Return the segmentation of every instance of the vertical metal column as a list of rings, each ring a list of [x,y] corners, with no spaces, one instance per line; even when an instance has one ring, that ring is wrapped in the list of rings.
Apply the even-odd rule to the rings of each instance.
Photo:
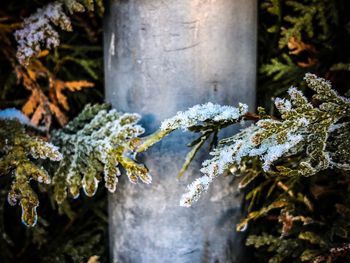
[[[185,110],[192,105],[209,101],[222,104],[235,105],[241,101],[253,107],[255,102],[257,6],[257,0],[111,0],[106,9],[104,46],[105,60],[106,100],[119,110],[140,113],[143,117],[143,124],[149,133],[155,131],[163,119],[173,116],[178,110]],[[157,144],[145,154],[144,160],[150,169],[153,176],[153,183],[149,185],[132,185],[124,175],[115,192],[109,199],[110,233],[110,245],[112,260],[123,263],[208,262],[244,262],[239,259],[241,246],[238,235],[235,231],[235,223],[240,217],[239,212],[241,199],[235,186],[228,186],[229,179],[222,177],[216,180],[208,192],[191,208],[184,208],[179,206],[180,197],[186,190],[185,186],[200,175],[199,169],[202,159],[197,158],[184,178],[180,181],[175,179],[187,152],[186,146],[189,136],[184,133],[176,132]]]

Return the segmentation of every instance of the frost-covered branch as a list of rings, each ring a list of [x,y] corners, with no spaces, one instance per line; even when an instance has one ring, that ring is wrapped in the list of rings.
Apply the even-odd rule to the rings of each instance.
[[[18,45],[17,48],[17,58],[21,65],[26,65],[30,59],[39,55],[43,48],[50,49],[56,47],[60,44],[60,38],[56,28],[66,31],[72,31],[72,25],[71,20],[64,11],[64,7],[66,7],[71,15],[76,12],[84,12],[85,10],[94,11],[94,1],[99,8],[103,13],[103,5],[101,0],[82,1],[74,0],[65,0],[63,1],[55,1],[43,7],[38,9],[35,13],[24,19],[23,23],[23,27],[15,32],[14,35]]]
[[[36,194],[30,186],[30,181],[34,180],[40,183],[47,184],[51,184],[51,178],[45,168],[41,167],[35,159],[48,159],[56,162],[62,160],[62,155],[55,146],[38,138],[32,137],[26,134],[24,128],[17,119],[0,119],[0,174],[3,175],[13,174],[13,180],[8,195],[8,201],[10,205],[20,204],[22,208],[22,222],[28,226],[35,226],[37,219],[36,209],[39,204],[39,200]]]
[[[328,140],[334,125],[338,125],[345,116],[349,116],[350,110],[350,104],[349,99],[338,95],[331,87],[329,82],[312,74],[305,74],[305,82],[315,93],[313,99],[319,102],[319,106],[314,106],[296,87],[291,87],[288,92],[290,98],[275,98],[275,105],[280,114],[280,119],[264,116],[254,124],[242,130],[231,137],[221,140],[216,148],[210,153],[213,157],[203,162],[201,172],[205,175],[188,186],[189,190],[181,199],[181,205],[188,206],[198,200],[202,192],[206,191],[213,179],[234,167],[239,167],[244,160],[258,158],[263,172],[269,174],[278,173],[285,176],[310,176],[329,167],[347,167],[350,162],[347,154],[338,150],[329,151],[329,146],[340,143],[338,139]],[[196,145],[198,150],[198,144],[202,142],[202,137],[219,130],[223,127],[231,125],[251,116],[256,116],[247,112],[247,107],[242,104],[237,108],[209,103],[195,106],[186,111],[179,112],[173,117],[164,121],[161,126],[161,136],[151,136],[150,143],[146,140],[147,147],[141,149],[145,149],[175,129],[201,133],[201,137],[191,145]],[[285,162],[286,158],[291,158],[299,155],[299,160],[296,165]],[[184,166],[186,168],[193,157],[192,151]],[[331,158],[342,158],[341,163]]]
[[[186,111],[180,111],[173,117],[169,119],[164,120],[161,125],[161,130],[166,131],[170,130],[181,129],[185,131],[196,125],[200,125],[202,122],[207,123],[219,124],[226,123],[236,122],[246,113],[248,109],[247,105],[243,104],[239,104],[239,107],[223,106],[209,102],[205,104],[201,105],[197,105],[191,108]]]
[[[110,192],[114,192],[118,181],[118,177],[121,173],[118,166],[123,166],[131,182],[136,183],[138,179],[147,184],[151,182],[151,178],[146,167],[136,162],[130,155],[130,142],[145,131],[141,126],[136,124],[140,118],[139,114],[120,113],[113,109],[109,110],[109,105],[102,105],[86,106],[82,113],[66,126],[64,129],[54,132],[53,141],[60,146],[65,157],[62,161],[54,176],[55,194],[56,202],[61,203],[67,198],[67,189],[74,198],[78,198],[81,187],[87,196],[93,196],[96,192],[99,181],[101,181],[100,174],[104,175],[105,186]]]
[[[17,30],[14,35],[18,43],[17,52],[17,58],[21,64],[26,64],[30,58],[37,56],[41,52],[43,47],[50,49],[59,45],[59,35],[53,25],[57,26],[63,30],[68,31],[72,31],[72,27],[70,19],[63,11],[62,3],[55,2],[49,4],[43,8],[39,8],[36,12],[24,20],[22,29]]]

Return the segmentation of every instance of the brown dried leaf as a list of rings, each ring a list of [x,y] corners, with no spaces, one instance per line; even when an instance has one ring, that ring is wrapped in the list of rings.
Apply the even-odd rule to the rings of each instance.
[[[316,185],[313,185],[310,189],[311,194],[312,194],[315,199],[319,199],[323,196],[328,194],[331,190],[327,186],[323,186],[315,184]]]
[[[336,211],[340,214],[345,218],[348,220],[350,220],[350,209],[344,205],[342,204],[337,203],[336,205],[335,203]]]
[[[307,54],[308,56],[306,61],[298,61],[297,64],[300,67],[305,68],[310,67],[316,64],[317,63],[317,59],[315,57],[316,50],[315,50],[314,46],[305,43],[301,40],[295,37],[291,37],[288,42],[287,46],[290,51],[289,53],[293,55],[299,55],[303,52]]]
[[[25,104],[23,105],[22,110],[25,115],[29,116],[33,113],[35,108],[39,105],[40,101],[38,98],[37,92],[33,91],[31,95]]]
[[[55,115],[57,120],[61,126],[63,126],[68,122],[68,118],[67,117],[60,109],[60,108],[55,105],[56,104],[50,103],[50,107],[51,113],[52,111]]]
[[[317,63],[317,59],[313,58],[311,58],[309,57],[307,61],[308,62],[297,62],[297,65],[302,68],[305,68],[310,67],[316,64]]]
[[[287,236],[290,232],[293,227],[293,218],[294,220],[293,216],[288,213],[288,211],[286,212],[282,212],[279,217],[279,222],[281,222],[283,226],[282,229],[282,234],[283,236]]]
[[[36,81],[38,76],[44,72],[42,70],[38,71],[34,70],[34,68],[43,69],[40,65],[41,63],[38,64],[38,66],[27,68],[16,67],[16,72],[18,80],[22,82],[26,89],[31,91],[31,94],[29,98],[22,108],[22,111],[28,116],[32,115],[31,122],[35,125],[39,125],[42,121],[45,125],[45,127],[49,128],[51,124],[52,119],[50,109],[48,106],[48,99],[45,95]]]
[[[295,38],[296,37],[291,37],[289,40],[287,45],[290,51],[289,53],[295,55],[297,55],[304,51],[307,51],[311,53],[315,53],[315,49],[312,45],[304,43],[304,42],[299,39]]]
[[[85,80],[77,81],[64,81],[56,79],[52,74],[39,60],[35,59],[36,60],[31,60],[30,64],[24,68],[19,66],[15,68],[18,81],[21,81],[27,90],[31,91],[31,94],[25,104],[23,105],[22,110],[27,116],[31,117],[33,125],[39,125],[42,121],[48,129],[50,128],[53,114],[61,126],[65,125],[69,119],[60,108],[60,104],[64,110],[69,110],[69,107],[67,98],[63,91],[66,90],[74,92],[86,88],[94,87],[94,83]],[[38,78],[46,78],[49,82],[49,98],[42,90],[38,82]],[[44,50],[41,54],[41,56],[46,56],[47,52]]]
[[[92,256],[88,259],[87,263],[100,263],[99,258],[99,256],[95,255],[93,256]]]
[[[32,60],[30,64],[26,67],[27,72],[31,79],[35,81],[40,77],[42,77],[47,78],[50,74],[49,70],[38,60]]]
[[[44,50],[43,50],[36,56],[39,58],[47,56],[49,53],[50,52],[46,49]]]
[[[55,91],[54,92],[57,100],[57,104],[61,104],[63,108],[68,111],[69,110],[69,106],[67,101],[67,97],[63,94],[63,90],[68,89],[66,90],[73,91],[78,91],[84,88],[87,88],[94,87],[94,83],[83,80],[79,81],[69,81],[65,82],[57,79],[51,78],[50,79],[50,89]]]
[[[71,91],[77,91],[82,89],[83,88],[87,88],[94,87],[94,83],[84,80],[80,80],[82,81],[72,81],[64,82],[67,89]]]
[[[31,118],[31,122],[35,125],[38,126],[40,122],[40,121],[43,117],[45,114],[45,109],[42,104],[39,104],[39,105],[34,112],[34,113]]]

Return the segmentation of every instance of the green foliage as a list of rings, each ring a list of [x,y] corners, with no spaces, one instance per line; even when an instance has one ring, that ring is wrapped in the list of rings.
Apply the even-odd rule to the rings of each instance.
[[[62,1],[68,9],[71,15],[72,14],[75,12],[85,12],[86,10],[89,11],[95,11],[95,7],[97,7],[98,10],[97,11],[99,15],[102,15],[104,12],[104,8],[103,1],[101,0],[62,0]]]
[[[51,183],[51,179],[46,170],[39,166],[38,162],[33,161],[33,159],[45,159],[47,158],[53,161],[59,161],[63,157],[56,147],[40,139],[32,137],[26,134],[24,129],[18,121],[14,120],[0,120],[0,125],[2,128],[0,131],[0,145],[1,149],[0,156],[0,171],[1,175],[13,175],[14,179],[11,185],[11,188],[8,194],[8,200],[11,205],[15,205],[18,201],[22,208],[22,219],[23,223],[29,226],[35,226],[37,219],[36,207],[40,204],[36,194],[30,186],[30,180],[34,180],[40,183],[49,184]]]
[[[96,193],[99,181],[101,181],[101,174],[104,174],[105,187],[111,192],[115,191],[120,174],[119,165],[123,167],[131,183],[136,183],[138,179],[147,184],[151,182],[151,178],[146,167],[142,164],[136,162],[133,157],[129,154],[137,137],[143,133],[144,129],[137,123],[141,116],[137,114],[119,113],[106,104],[97,104],[93,106],[87,105],[82,112],[62,129],[53,131],[51,140],[60,148],[61,153],[56,146],[30,136],[25,131],[21,123],[16,120],[0,120],[0,124],[5,127],[0,131],[0,145],[2,149],[0,163],[0,173],[6,175],[12,173],[15,178],[9,193],[9,203],[13,205],[19,200],[23,210],[22,219],[25,224],[31,226],[35,225],[37,217],[36,209],[39,204],[37,196],[30,186],[29,182],[32,178],[40,183],[54,186],[53,194],[57,204],[63,204],[67,196],[67,190],[75,199],[79,197],[81,187],[87,196],[91,197]],[[38,167],[31,159],[44,159],[48,158],[53,161],[60,161],[58,165],[46,164],[46,169]],[[54,171],[53,180],[48,174],[47,170]]]
[[[83,202],[71,203],[66,200],[68,190],[75,199],[79,196],[81,187],[87,196],[96,195],[97,187],[103,173],[106,188],[111,192],[115,191],[120,172],[119,167],[123,167],[132,183],[136,183],[138,179],[146,183],[151,183],[151,178],[146,167],[142,164],[136,162],[130,152],[138,136],[142,134],[145,130],[137,123],[140,118],[138,114],[119,113],[106,104],[98,104],[93,106],[87,105],[82,112],[62,129],[53,131],[51,139],[60,149],[45,141],[27,133],[42,133],[23,116],[10,115],[10,111],[4,111],[2,117],[18,118],[27,125],[28,132],[19,121],[8,119],[0,120],[1,127],[0,132],[0,173],[8,178],[12,175],[14,179],[10,187],[8,195],[8,202],[13,206],[18,200],[22,208],[22,222],[28,226],[37,226],[31,230],[26,230],[29,241],[24,248],[27,252],[28,246],[46,247],[46,251],[35,256],[41,255],[42,262],[62,262],[68,258],[74,262],[86,262],[89,256],[93,256],[92,251],[103,253],[106,261],[106,244],[95,247],[106,234],[107,223],[106,208],[106,195],[98,194],[97,200],[89,204]],[[0,244],[9,250],[9,258],[15,257],[10,252],[13,250],[10,235],[4,235],[4,240]],[[43,212],[48,219],[37,215],[37,208],[39,204],[39,195],[41,200],[40,211],[49,211],[48,215]],[[31,179],[47,185],[35,187],[36,191],[32,189]],[[54,225],[55,220],[59,220],[65,224],[58,228]],[[6,233],[11,232],[0,221],[0,227]],[[64,232],[74,236],[66,242]],[[47,159],[58,162],[41,162],[35,159]],[[6,187],[11,180],[3,180],[1,183]],[[52,181],[48,173],[53,174]],[[57,209],[60,215],[54,215]],[[86,217],[92,218],[86,221]]]
[[[53,179],[55,187],[54,191],[56,201],[61,204],[66,198],[68,190],[75,199],[79,196],[80,188],[82,188],[87,196],[93,196],[96,192],[99,181],[101,181],[101,174],[104,174],[105,187],[111,192],[114,192],[118,181],[117,177],[121,174],[117,164],[119,164],[124,168],[131,182],[136,183],[138,178],[145,183],[150,183],[151,179],[145,166],[135,162],[128,154],[131,140],[142,134],[144,130],[141,126],[136,124],[141,117],[137,114],[124,114],[114,110],[109,110],[109,105],[103,104],[93,106],[87,105],[81,113],[66,126],[60,130],[54,131],[52,139],[55,144],[60,146],[64,157],[56,171]]]
[[[2,4],[6,7],[0,14],[0,51],[2,55],[0,59],[1,65],[0,69],[1,73],[0,80],[1,86],[0,95],[1,99],[0,108],[6,108],[11,107],[22,108],[26,115],[31,116],[37,122],[42,121],[47,127],[65,124],[69,117],[77,115],[87,103],[102,101],[103,70],[102,55],[102,16],[103,6],[102,1],[61,1],[65,3],[60,13],[65,14],[64,19],[70,21],[73,32],[56,31],[57,27],[51,27],[59,37],[60,45],[55,47],[49,52],[47,47],[40,45],[42,52],[30,59],[28,65],[21,65],[16,58],[17,43],[14,37],[15,31],[23,29],[23,17],[30,17],[31,14],[42,15],[39,9],[47,6],[48,1],[22,1],[20,5],[15,1],[6,1]],[[66,88],[66,90],[75,91],[75,94],[69,94],[66,104],[74,104],[74,107],[68,108],[61,104],[64,93],[52,80],[67,82],[84,80],[80,83],[94,83],[95,89],[83,89],[79,88],[73,89]],[[69,12],[67,5],[71,2],[78,2],[84,6],[85,12],[77,12],[70,16],[66,16]],[[50,117],[55,115],[57,122],[52,122]],[[92,3],[95,8],[94,12],[90,11]],[[37,19],[31,19],[26,23],[30,21],[34,23]],[[43,118],[38,120],[38,116]]]
[[[254,215],[260,215],[249,223],[247,245],[258,247],[255,251],[256,260],[264,262],[269,258],[271,262],[349,262],[349,246],[348,225],[345,218],[350,205],[348,201],[349,175],[349,156],[347,151],[349,143],[348,108],[344,103],[348,103],[347,99],[336,103],[336,94],[331,94],[325,82],[321,89],[326,89],[329,96],[316,96],[311,101],[312,113],[317,121],[309,127],[313,134],[303,144],[305,152],[289,156],[278,162],[275,171],[262,172],[253,160],[243,168],[235,169],[246,178],[250,184],[244,184],[247,204],[246,208],[247,216],[243,223]],[[350,77],[348,71],[350,55],[347,47],[350,43],[349,30],[349,2],[340,0],[319,1],[307,0],[297,1],[261,0],[259,43],[260,52],[259,61],[259,95],[261,105],[265,105],[270,113],[274,112],[270,104],[270,98],[281,94],[302,77],[306,72],[311,71],[332,80],[333,87],[342,93],[348,95]],[[287,206],[272,210],[267,214],[262,213],[275,202],[282,200],[287,201]],[[307,178],[299,175],[305,171],[315,175]],[[347,110],[343,112],[339,111],[342,103]],[[270,244],[284,244],[277,248]],[[302,85],[301,89],[308,93],[305,89],[306,85]],[[304,166],[305,158],[308,164]],[[291,246],[285,246],[288,242]]]
[[[98,191],[93,200],[92,199],[80,198],[69,204],[70,209],[68,209],[68,203],[64,204],[65,208],[57,208],[50,192],[46,192],[38,191],[37,194],[40,201],[37,224],[31,228],[25,227],[18,219],[19,211],[7,205],[7,189],[3,189],[0,193],[1,212],[0,223],[0,248],[1,262],[53,262],[57,263],[66,262],[77,262],[86,263],[91,256],[99,254],[101,263],[108,262],[108,255],[107,228],[108,224],[107,207],[107,197],[105,191]],[[2,187],[8,185],[9,178],[3,177],[0,180]]]
[[[42,46],[43,51],[38,58],[32,58],[29,67],[20,66],[16,58],[17,44],[13,35],[15,31],[23,28],[23,19],[37,12],[38,8],[42,8],[52,1],[41,0],[37,1],[19,1],[3,0],[0,15],[0,109],[14,107],[25,110],[29,109],[26,105],[34,106],[31,110],[43,113],[42,123],[53,128],[58,128],[63,119],[63,123],[79,113],[87,103],[103,102],[102,17],[104,11],[103,0],[86,0],[60,1],[63,5],[63,10],[70,19],[73,31],[65,32],[54,26],[59,34],[60,45],[47,52],[46,47]],[[30,169],[39,169],[34,171],[16,169],[21,163],[16,161],[16,166],[2,163],[3,168],[9,169],[5,177],[2,168],[0,182],[0,212],[0,250],[1,262],[87,262],[92,255],[100,255],[100,262],[108,262],[107,197],[105,191],[98,191],[93,199],[87,200],[84,196],[74,201],[66,201],[58,206],[54,199],[52,184],[39,183],[35,183],[35,176],[39,175],[38,171],[46,171],[44,175],[53,176],[59,162],[36,159],[28,151],[26,156],[18,150],[20,146],[16,145],[15,150],[1,146],[0,155],[2,161],[9,154],[13,157],[30,163]],[[50,134],[39,131],[40,135],[45,135],[42,141],[31,135],[39,133],[35,128],[26,127],[25,135],[21,133],[12,134],[12,121],[2,121],[0,127],[1,139],[10,145],[10,138],[24,139],[21,143],[40,140],[45,144]],[[28,209],[27,219],[28,223],[37,222],[34,228],[26,228],[19,220],[21,207],[9,207],[7,199],[12,183],[16,184],[16,195],[20,188],[24,196],[17,196],[19,204],[25,204]],[[95,88],[76,90],[58,90],[51,80],[68,83],[93,83]],[[85,12],[70,13],[69,4],[74,2],[84,6]],[[37,210],[37,220],[32,212],[40,199],[40,205]],[[67,109],[58,98],[66,98],[66,105],[72,106]],[[15,177],[18,172],[23,175],[19,179]],[[41,100],[30,101],[33,96]],[[44,107],[35,107],[36,103]],[[51,120],[51,115],[57,118]],[[21,131],[21,126],[16,124]]]
[[[253,186],[249,192],[259,192],[260,198],[254,201],[253,207],[257,209],[254,213],[260,213],[266,210],[266,207],[276,200],[285,199],[286,205],[282,208],[271,212],[252,223],[248,229],[249,236],[245,244],[258,248],[256,254],[258,258],[270,258],[270,261],[275,262],[275,258],[289,262],[301,262],[305,261],[320,262],[347,262],[349,259],[349,249],[342,249],[341,253],[334,252],[349,243],[349,236],[348,213],[350,205],[349,200],[349,173],[345,171],[328,169],[318,173],[312,177],[307,177],[287,178],[282,175],[270,178],[259,183],[260,188]],[[274,239],[283,242],[297,244],[292,247],[271,247],[269,242],[274,243]],[[275,188],[268,196],[267,193],[271,188]],[[247,194],[247,201],[252,201]]]
[[[312,72],[320,76],[324,76],[332,80],[335,87],[347,91],[350,87],[348,82],[340,81],[345,77],[349,79],[348,67],[344,66],[349,63],[350,57],[347,47],[350,42],[350,31],[348,30],[349,18],[347,14],[349,9],[349,3],[344,0],[326,0],[322,1],[314,0],[304,0],[298,1],[290,0],[286,1],[278,0],[261,0],[260,18],[259,43],[260,54],[259,59],[259,91],[261,100],[260,104],[266,106],[269,111],[273,110],[270,101],[270,97],[279,96],[285,92],[292,85],[296,85],[298,80],[302,78],[305,73]]]
[[[252,235],[248,237],[246,244],[249,245],[253,245],[258,249],[262,247],[267,247],[268,252],[269,251],[276,251],[278,254],[272,257],[267,261],[270,263],[277,263],[281,262],[287,257],[291,256],[296,249],[300,246],[300,244],[294,240],[282,240],[278,237],[277,237],[263,233],[264,234],[260,236],[256,236]]]
[[[305,138],[300,147],[294,150],[291,155],[280,160],[275,171],[269,171],[248,187],[246,199],[249,203],[247,217],[236,226],[238,230],[246,229],[249,222],[253,221],[249,229],[249,235],[246,242],[247,246],[254,245],[258,250],[258,258],[269,258],[269,262],[300,262],[304,261],[321,262],[334,262],[338,259],[348,261],[349,250],[343,245],[349,243],[348,226],[345,219],[346,212],[350,207],[348,200],[350,157],[342,147],[349,144],[348,118],[349,114],[349,99],[339,96],[331,88],[330,83],[311,75],[306,75],[306,81],[308,86],[316,92],[312,100],[317,103],[317,107],[307,101],[300,91],[292,88],[289,93],[291,97],[291,103],[286,100],[276,100],[276,107],[280,111],[283,122],[277,125],[273,122],[266,125],[266,120],[259,121],[257,125],[263,126],[263,132],[259,134],[259,140],[270,134],[283,134],[285,129],[294,130]],[[296,125],[301,117],[309,121],[301,126]],[[339,182],[344,183],[340,187]],[[309,178],[304,176],[310,176],[315,175]]]
[[[286,7],[292,9],[292,13],[283,17],[283,20],[291,26],[281,28],[281,37],[279,41],[279,46],[282,48],[288,45],[288,43],[292,37],[294,37],[301,41],[303,35],[305,35],[309,38],[314,38],[316,29],[320,30],[319,31],[316,37],[322,40],[326,40],[329,36],[329,24],[336,23],[337,15],[337,11],[335,7],[334,1],[324,1],[310,0],[304,2],[290,0],[285,2]],[[313,25],[317,24],[318,28]],[[297,15],[292,15],[294,13]]]
[[[257,114],[248,113],[243,104],[236,108],[207,105],[178,115],[170,121],[165,121],[160,131],[143,139],[135,138],[144,131],[136,124],[138,116],[109,110],[107,105],[87,106],[80,115],[64,128],[53,133],[52,140],[61,148],[64,158],[59,164],[39,159],[49,158],[57,160],[58,150],[43,140],[34,138],[20,124],[15,121],[0,121],[0,168],[1,176],[0,213],[0,254],[4,262],[86,262],[91,255],[102,255],[104,261],[108,261],[107,242],[106,193],[96,188],[103,175],[106,186],[111,192],[115,189],[120,165],[126,170],[131,182],[142,181],[150,183],[147,168],[134,160],[134,153],[142,152],[174,130],[180,128],[197,133],[199,137],[188,146],[192,147],[178,176],[183,175],[197,152],[210,139],[213,158],[204,163],[202,171],[205,175],[191,184],[189,193],[184,195],[181,205],[188,206],[198,199],[216,177],[223,173],[231,173],[241,177],[239,187],[246,191],[247,215],[238,226],[238,230],[246,230],[248,234],[247,245],[256,247],[255,256],[262,262],[299,262],[303,261],[324,262],[349,262],[349,222],[350,216],[349,183],[349,101],[331,90],[329,83],[312,75],[306,75],[307,84],[299,87],[303,90],[307,85],[317,94],[309,101],[297,88],[290,89],[290,99],[276,99],[277,116],[271,118],[261,107]],[[4,1],[5,8],[0,14],[0,59],[1,107],[22,107],[28,115],[39,116],[47,127],[56,127],[78,113],[93,97],[102,102],[102,35],[101,18],[104,8],[101,0],[62,0],[63,11],[71,21],[73,32],[58,31],[61,44],[48,51],[41,45],[43,51],[30,59],[30,64],[24,67],[16,61],[16,43],[12,33],[23,27],[21,17],[27,17],[46,5],[48,1]],[[261,0],[259,40],[259,82],[260,104],[272,111],[270,99],[280,95],[310,71],[331,80],[341,95],[349,91],[349,28],[348,3],[344,0],[305,0],[299,1]],[[243,120],[259,121],[256,124],[231,137],[218,142],[218,131]],[[97,88],[70,93],[68,97],[52,83],[79,83],[93,82]],[[37,223],[35,228],[21,228],[17,221],[19,212],[6,206],[7,195],[10,202],[19,201],[23,212],[22,219],[28,226]],[[66,200],[67,192],[76,198],[82,187],[87,196],[96,195],[87,202],[85,195],[73,201]],[[55,115],[58,123],[51,122],[51,115]],[[40,199],[39,217],[35,212]],[[24,89],[31,93],[30,99]],[[74,105],[68,113],[69,105]],[[54,175],[52,181],[48,174]],[[34,97],[41,99],[30,101]]]
[[[349,246],[343,245],[350,243],[350,229],[346,219],[350,214],[349,192],[350,186],[349,174],[350,166],[350,156],[347,150],[349,143],[349,128],[350,100],[340,95],[331,88],[330,82],[311,74],[305,74],[306,85],[315,92],[310,102],[296,87],[289,88],[289,99],[275,98],[275,104],[280,117],[268,116],[260,107],[259,116],[238,108],[216,105],[213,111],[212,104],[198,105],[184,112],[180,112],[174,117],[164,121],[159,132],[147,138],[140,147],[144,149],[143,145],[150,145],[176,129],[182,128],[186,131],[202,133],[199,139],[190,144],[195,150],[191,151],[181,173],[187,168],[191,159],[204,140],[224,127],[232,125],[243,120],[258,120],[255,124],[243,129],[233,136],[220,140],[211,152],[212,158],[203,162],[201,171],[204,175],[188,186],[188,193],[184,194],[180,202],[181,206],[190,206],[199,199],[200,195],[207,190],[215,178],[224,173],[230,173],[236,176],[242,176],[239,186],[246,191],[247,215],[237,226],[237,231],[248,231],[247,245],[258,249],[258,257],[262,259],[269,258],[269,262],[299,262],[313,260],[313,262],[334,262],[338,259],[348,259],[350,252]]]

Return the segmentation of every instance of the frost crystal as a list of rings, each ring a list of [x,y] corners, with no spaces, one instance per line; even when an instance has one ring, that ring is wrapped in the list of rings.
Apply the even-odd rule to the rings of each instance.
[[[42,46],[48,49],[59,45],[59,35],[52,25],[53,24],[59,27],[63,30],[70,31],[72,30],[71,22],[67,15],[63,12],[62,3],[55,2],[39,9],[33,14],[24,20],[22,29],[17,30],[14,34],[16,40],[18,44],[17,51],[17,59],[22,64],[26,64],[30,58],[38,55],[41,51]]]
[[[282,144],[276,144],[272,145],[269,147],[265,145],[266,150],[265,154],[263,154],[261,158],[263,161],[263,170],[266,171],[270,170],[270,167],[274,161],[278,160],[281,157],[287,153],[300,142],[302,141],[303,137],[300,135],[288,135],[286,142]]]
[[[120,113],[113,109],[109,110],[109,105],[102,105],[86,106],[82,113],[66,126],[64,129],[54,132],[53,139],[57,145],[62,145],[62,151],[67,158],[64,158],[54,176],[55,190],[55,196],[58,203],[62,203],[66,197],[68,189],[74,198],[78,198],[81,187],[87,196],[93,196],[97,190],[98,184],[101,181],[100,174],[103,173],[106,188],[111,192],[115,192],[118,178],[120,174],[119,165],[124,167],[131,182],[136,182],[139,178],[142,182],[151,183],[151,178],[146,167],[141,164],[136,163],[130,155],[128,155],[130,141],[144,132],[143,128],[137,124],[140,118],[139,114]]]
[[[13,179],[8,195],[8,201],[10,205],[20,204],[22,209],[22,220],[25,225],[30,226],[35,226],[37,219],[36,209],[39,204],[39,200],[30,183],[31,180],[36,180],[38,183],[51,184],[51,179],[47,171],[39,165],[36,159],[49,159],[53,161],[58,161],[62,159],[62,154],[59,152],[57,147],[39,138],[33,137],[27,134],[22,124],[18,121],[18,112],[11,110],[4,110],[2,116],[10,117],[11,119],[0,119],[0,172],[2,175],[11,174]],[[16,121],[11,118],[15,116]]]
[[[187,207],[189,207],[201,197],[199,196],[209,188],[209,184],[211,183],[213,179],[207,176],[202,176],[194,181],[193,183],[187,186],[187,187],[189,191],[185,194],[182,197],[180,201],[180,206]]]
[[[197,105],[191,108],[186,111],[180,111],[173,117],[162,122],[161,126],[161,130],[174,130],[180,128],[186,130],[190,127],[195,125],[198,123],[207,121],[216,122],[224,122],[234,121],[238,119],[247,112],[247,105],[243,104],[240,104],[239,108],[228,106],[223,106],[209,102],[205,104],[201,105]]]
[[[207,190],[213,179],[227,171],[234,171],[238,169],[248,161],[255,161],[260,160],[261,170],[268,174],[277,174],[287,176],[297,175],[310,176],[331,166],[347,170],[350,166],[349,153],[344,149],[348,149],[348,123],[343,118],[350,115],[350,100],[337,94],[331,87],[330,82],[311,74],[306,74],[305,79],[308,87],[315,91],[313,99],[320,102],[319,106],[313,105],[296,87],[291,87],[288,92],[290,99],[276,98],[275,103],[276,107],[280,113],[280,119],[276,119],[263,115],[259,121],[235,135],[220,141],[218,145],[210,154],[212,158],[203,162],[201,172],[205,175],[189,186],[190,191],[184,195],[181,202],[182,206],[189,206],[198,199],[201,193]],[[215,133],[222,127],[220,121],[227,121],[229,125],[235,123],[230,121],[254,116],[241,106],[236,108],[209,103],[195,106],[184,112],[178,112],[176,116],[162,123],[162,129],[166,131],[180,128],[203,133],[202,137],[192,144],[196,146],[195,151],[203,144],[202,139],[208,138],[210,132]],[[242,180],[243,187],[254,179],[256,173]],[[285,157],[299,156],[298,162],[293,164]],[[186,168],[193,157],[192,153],[186,160]],[[330,140],[330,136],[344,139],[338,140]],[[199,123],[204,121],[206,125],[193,126]],[[278,161],[278,166],[274,164]]]
[[[290,101],[286,99],[277,98],[276,97],[275,102],[276,107],[281,113],[286,112],[291,110],[292,106]]]
[[[182,203],[187,204],[182,206],[190,206],[193,202],[198,200],[201,193],[208,189],[209,185],[213,179],[228,170],[233,166],[239,166],[243,158],[248,157],[253,157],[258,156],[262,163],[262,167],[264,171],[269,171],[272,164],[281,157],[286,155],[303,140],[303,136],[295,134],[287,134],[287,135],[283,143],[278,143],[276,134],[264,140],[258,145],[255,144],[253,139],[260,130],[257,126],[252,125],[230,138],[231,143],[227,142],[225,144],[221,144],[210,153],[214,157],[203,162],[201,172],[206,175],[201,178],[208,178],[205,185],[200,183],[201,187],[197,186],[201,181],[197,181],[198,179],[190,186],[191,191],[183,196]],[[183,200],[189,200],[188,202],[184,202]],[[198,188],[198,191],[193,190]]]

